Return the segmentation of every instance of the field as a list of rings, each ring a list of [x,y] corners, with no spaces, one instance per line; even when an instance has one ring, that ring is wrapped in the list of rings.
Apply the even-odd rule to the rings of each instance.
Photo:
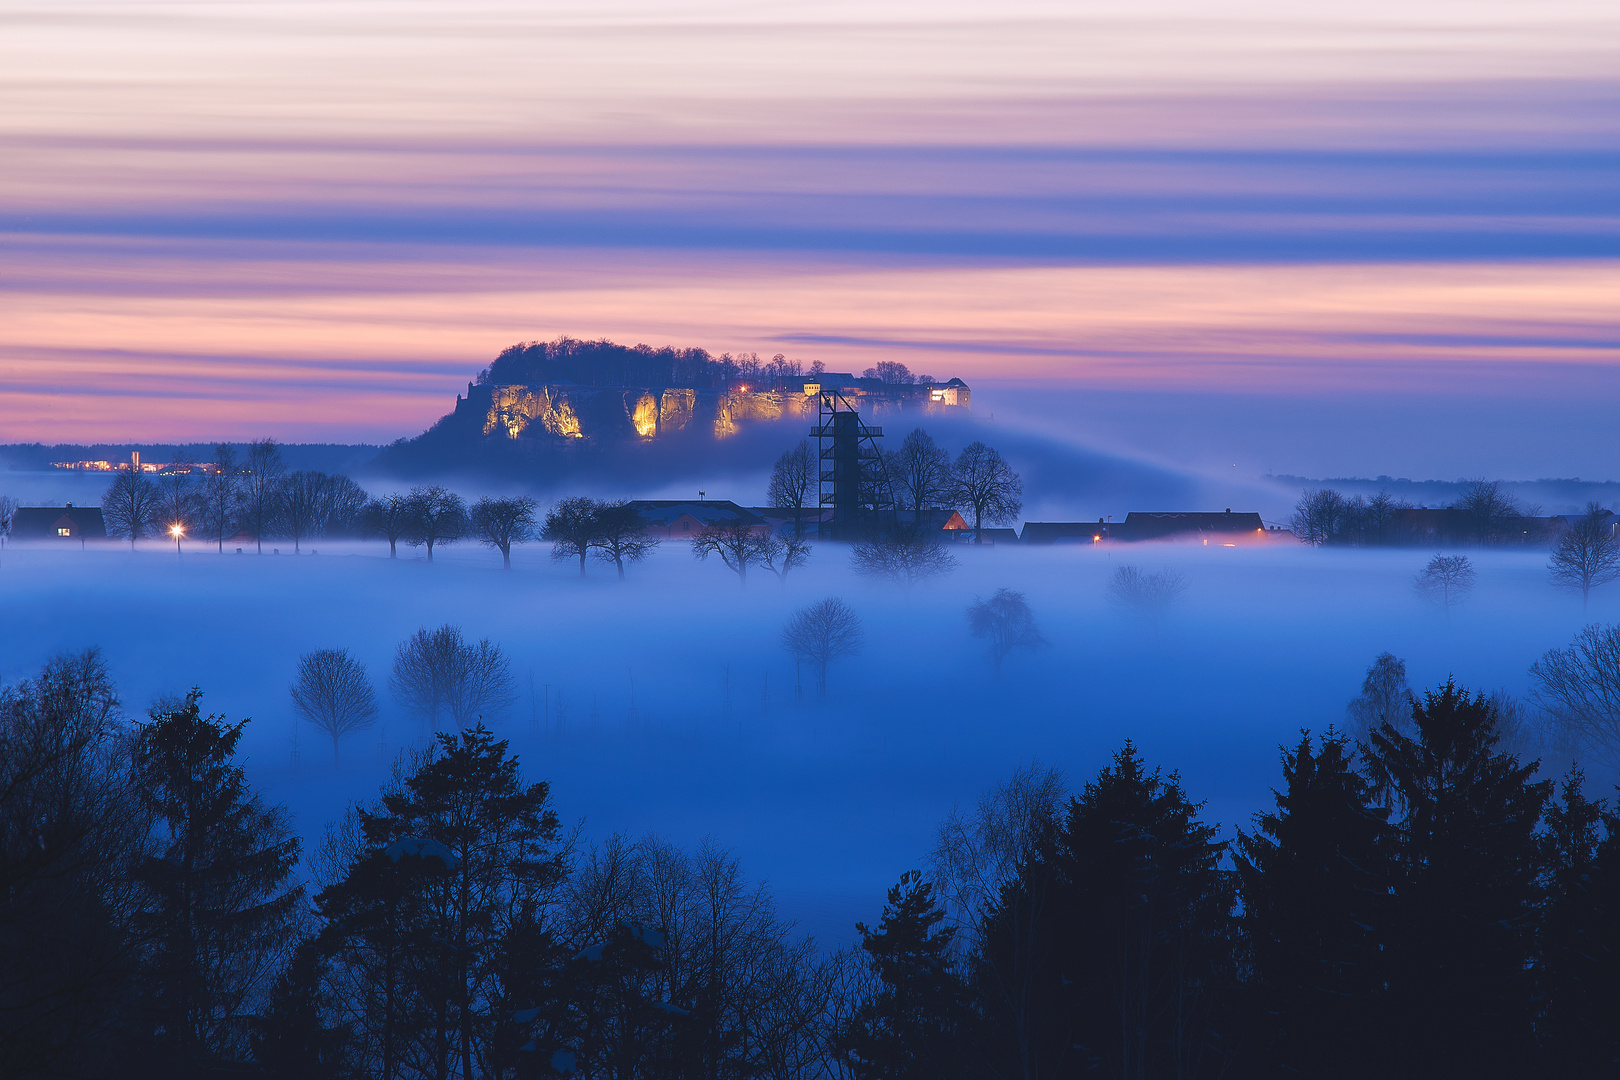
[[[708,836],[739,854],[747,874],[768,881],[783,913],[831,944],[851,939],[855,920],[875,917],[888,884],[926,858],[936,826],[954,802],[969,803],[1018,764],[1040,759],[1082,784],[1127,737],[1184,783],[1228,833],[1267,803],[1278,776],[1277,745],[1341,720],[1371,658],[1387,649],[1406,659],[1415,689],[1454,677],[1468,687],[1526,693],[1528,666],[1548,648],[1566,643],[1583,622],[1580,600],[1548,586],[1544,551],[1474,551],[1478,587],[1448,619],[1414,597],[1410,579],[1432,552],[1165,546],[958,549],[958,571],[909,595],[853,576],[844,545],[817,544],[809,565],[785,585],[756,571],[744,589],[718,562],[696,563],[683,543],[667,543],[623,582],[594,560],[585,579],[539,544],[514,551],[512,572],[502,571],[498,554],[470,544],[441,549],[432,563],[408,548],[390,562],[385,544],[316,544],[317,554],[234,554],[148,541],[138,547],[8,547],[0,564],[0,680],[25,678],[57,651],[101,646],[134,717],[157,698],[200,685],[207,709],[252,719],[243,744],[249,776],[270,800],[287,804],[310,844],[350,803],[374,797],[399,752],[430,734],[394,707],[386,687],[395,644],[419,627],[451,622],[502,644],[511,658],[520,698],[489,725],[515,746],[530,777],[548,779],[564,821],[583,821],[584,837],[655,832],[689,844]],[[338,764],[319,732],[294,721],[287,690],[301,652],[347,646],[368,666],[384,707],[381,726],[344,743]],[[867,643],[859,656],[833,664],[826,702],[817,704],[807,672],[802,699],[778,634],[791,611],[831,594],[844,598],[862,616]],[[1050,647],[1010,658],[999,683],[963,615],[968,602],[1004,586],[1026,593]],[[1107,579],[1123,564],[1183,572],[1190,588],[1162,626],[1147,625],[1108,604]],[[1589,619],[1613,619],[1620,596],[1598,592]]]

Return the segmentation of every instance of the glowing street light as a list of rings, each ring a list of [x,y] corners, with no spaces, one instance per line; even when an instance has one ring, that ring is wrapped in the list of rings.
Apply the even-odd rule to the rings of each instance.
[[[183,525],[179,523],[175,523],[170,526],[169,531],[170,535],[175,538],[177,550],[177,557],[181,552],[181,541],[185,533],[185,529]]]

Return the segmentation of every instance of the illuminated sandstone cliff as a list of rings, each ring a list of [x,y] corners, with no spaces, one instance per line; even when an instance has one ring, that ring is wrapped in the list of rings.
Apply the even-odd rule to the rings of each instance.
[[[466,398],[458,397],[454,418],[462,423],[478,422],[485,437],[559,442],[588,441],[650,441],[680,433],[704,434],[723,439],[748,426],[793,420],[811,423],[817,411],[819,384],[807,383],[801,386],[763,390],[744,388],[713,389],[555,385],[469,385]],[[968,387],[955,380],[947,387],[912,386],[869,389],[853,386],[839,389],[867,417],[923,414],[967,408],[969,401]]]

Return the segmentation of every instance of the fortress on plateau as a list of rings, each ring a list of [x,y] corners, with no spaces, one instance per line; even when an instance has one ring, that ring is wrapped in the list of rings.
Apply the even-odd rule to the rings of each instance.
[[[753,424],[792,420],[807,428],[816,420],[820,392],[836,389],[865,416],[968,409],[971,391],[960,379],[941,380],[913,376],[900,364],[884,363],[860,376],[801,367],[779,356],[766,362],[751,354],[713,356],[702,350],[652,349],[562,338],[554,342],[525,344],[506,349],[457,399],[455,410],[437,424],[487,439],[554,444],[651,441],[681,434],[726,438]]]
[[[780,355],[764,360],[754,354],[711,354],[701,349],[656,348],[562,338],[553,341],[524,343],[506,349],[457,397],[454,409],[421,435],[386,447],[376,461],[384,470],[408,477],[468,469],[542,480],[575,474],[579,469],[605,469],[647,480],[684,462],[716,462],[731,457],[731,443],[799,441],[817,424],[823,398],[834,397],[869,421],[967,413],[972,391],[962,380],[913,375],[903,364],[885,361],[859,374],[826,371],[820,363],[807,368]]]

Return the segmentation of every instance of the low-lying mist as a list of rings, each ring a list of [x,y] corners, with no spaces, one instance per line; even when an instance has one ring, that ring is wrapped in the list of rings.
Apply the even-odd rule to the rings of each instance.
[[[1277,745],[1339,723],[1373,656],[1386,650],[1404,658],[1415,690],[1453,677],[1469,688],[1525,693],[1529,665],[1589,622],[1620,617],[1620,592],[1598,591],[1584,620],[1580,600],[1548,585],[1545,551],[1471,551],[1478,585],[1448,617],[1415,598],[1411,579],[1432,552],[1184,545],[956,548],[957,572],[905,593],[853,575],[846,544],[821,543],[785,586],[757,571],[744,589],[717,561],[696,562],[685,543],[667,542],[623,582],[594,560],[586,580],[538,543],[515,549],[510,573],[495,552],[468,543],[389,561],[385,544],[315,544],[319,554],[238,555],[146,541],[138,549],[7,546],[0,567],[0,681],[22,679],[59,651],[101,645],[133,716],[155,699],[202,687],[204,709],[253,718],[242,745],[250,778],[271,801],[286,802],[310,845],[352,802],[373,798],[399,752],[431,734],[392,703],[386,689],[395,646],[419,627],[458,623],[469,638],[491,637],[509,653],[520,699],[488,725],[514,745],[530,777],[549,779],[563,817],[584,819],[586,836],[656,832],[687,844],[709,837],[738,854],[748,875],[768,880],[785,914],[832,944],[852,938],[855,919],[873,919],[898,874],[922,864],[941,818],[1032,758],[1063,769],[1075,784],[1092,777],[1126,737],[1135,740],[1151,763],[1181,771],[1187,789],[1228,832],[1264,806],[1278,780]],[[287,690],[302,652],[346,646],[367,666],[382,703],[381,726],[345,740],[338,764],[317,730],[295,721]],[[860,655],[832,663],[825,703],[779,642],[781,626],[796,609],[829,596],[842,597],[862,618],[866,641]],[[1025,593],[1048,647],[1009,656],[1000,681],[964,617],[967,605],[1004,587]],[[1107,581],[1121,564],[1182,573],[1189,586],[1161,622],[1142,621],[1109,604]]]

